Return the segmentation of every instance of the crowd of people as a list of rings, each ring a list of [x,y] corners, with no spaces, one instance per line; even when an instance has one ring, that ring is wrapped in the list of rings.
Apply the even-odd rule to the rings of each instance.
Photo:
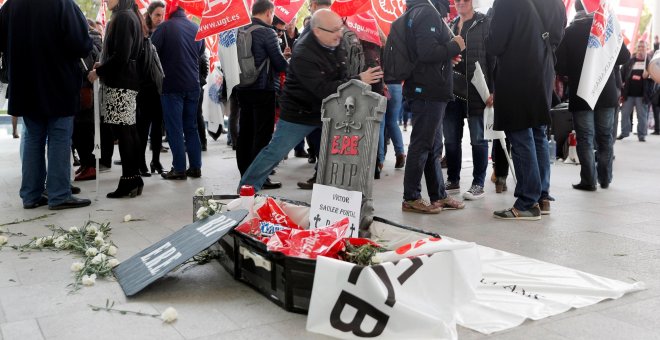
[[[593,16],[585,12],[578,0],[576,17],[567,28],[566,10],[561,0],[497,0],[487,15],[476,11],[471,0],[455,0],[457,17],[448,22],[449,4],[447,0],[406,0],[404,45],[413,67],[407,79],[394,78],[382,66],[380,45],[358,39],[341,17],[329,9],[332,0],[309,0],[311,16],[298,28],[275,17],[275,5],[269,0],[255,0],[251,8],[252,24],[238,29],[238,42],[249,41],[251,45],[238,53],[252,59],[240,59],[241,83],[230,91],[228,141],[236,151],[237,169],[241,176],[238,186],[250,185],[259,190],[280,188],[283,184],[270,178],[278,164],[291,153],[315,163],[321,149],[321,101],[350,79],[358,79],[389,100],[381,123],[374,179],[379,179],[390,140],[395,152],[395,168],[404,169],[402,211],[436,215],[443,210],[464,209],[465,203],[450,194],[460,192],[463,130],[467,119],[473,163],[471,186],[461,194],[465,201],[484,198],[489,159],[484,120],[485,109],[495,107],[494,129],[506,132],[505,147],[496,139],[492,148],[493,176],[497,194],[507,190],[509,149],[516,179],[514,207],[493,212],[495,218],[515,220],[538,220],[550,211],[550,158],[547,134],[552,107],[566,96],[577,137],[577,150],[581,165],[580,180],[573,188],[590,191],[608,188],[612,180],[613,140],[626,138],[632,132],[632,112],[637,111],[639,142],[646,141],[649,104],[654,102],[655,134],[659,134],[660,92],[649,78],[646,42],[640,41],[633,57],[623,45],[600,98],[593,109],[577,93]],[[105,29],[85,17],[72,0],[40,1],[36,11],[24,1],[8,0],[0,10],[0,50],[9,85],[9,114],[24,117],[21,197],[26,210],[47,204],[51,210],[89,206],[90,201],[72,196],[70,155],[72,144],[80,156],[80,166],[75,172],[75,181],[90,180],[111,167],[115,141],[118,146],[122,171],[116,190],[107,194],[108,198],[137,197],[143,192],[144,178],[158,172],[166,181],[202,177],[202,152],[206,150],[206,135],[201,102],[209,67],[204,42],[194,40],[199,27],[188,18],[183,8],[153,1],[143,16],[133,0],[107,0],[112,15]],[[153,43],[165,73],[162,88],[142,77],[140,58]],[[101,86],[101,153],[98,170],[93,150],[93,83],[99,79]],[[478,65],[483,73],[491,96],[484,101],[472,81]],[[173,159],[171,169],[165,172],[160,160],[164,131]],[[412,126],[407,153],[399,124],[407,132],[409,118]],[[312,190],[317,171],[297,186]],[[616,137],[619,108],[622,116],[621,134]],[[149,167],[145,157],[148,141],[152,152]],[[556,90],[556,81],[564,81],[566,92]],[[50,55],[48,66],[38,61],[41,55]],[[422,176],[426,184],[428,200],[422,194]],[[38,32],[45,35],[37,41],[29,38]],[[29,100],[26,92],[44,100]],[[441,169],[447,167],[446,182]]]

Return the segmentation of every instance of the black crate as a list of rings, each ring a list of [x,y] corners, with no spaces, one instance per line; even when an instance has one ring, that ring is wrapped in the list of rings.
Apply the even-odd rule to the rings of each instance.
[[[221,258],[220,263],[235,279],[244,282],[287,311],[306,314],[308,310],[312,291],[316,260],[289,257],[279,253],[268,252],[265,244],[249,236],[232,230],[219,241],[220,246],[227,255]],[[374,217],[374,221],[382,222],[391,226],[436,237],[441,237],[437,234],[428,232],[411,227],[395,223],[379,217]]]

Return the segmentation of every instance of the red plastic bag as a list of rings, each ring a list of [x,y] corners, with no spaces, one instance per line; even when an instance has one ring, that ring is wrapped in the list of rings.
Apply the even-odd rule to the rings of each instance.
[[[272,197],[268,197],[265,202],[256,212],[259,217],[261,221],[271,222],[272,223],[281,225],[289,228],[296,229],[302,229],[286,215]]]
[[[308,230],[293,229],[278,231],[270,239],[267,244],[268,250],[271,251],[281,252],[285,255],[294,257],[314,259],[319,256],[338,258],[338,252],[344,250],[345,246],[343,240],[343,236],[346,230],[349,226],[349,218],[345,218],[327,227]]]

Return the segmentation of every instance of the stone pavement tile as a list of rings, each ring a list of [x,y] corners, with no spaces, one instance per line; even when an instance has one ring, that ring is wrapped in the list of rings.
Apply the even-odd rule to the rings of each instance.
[[[650,202],[646,202],[630,204],[627,201],[626,204],[621,204],[604,210],[603,207],[591,208],[584,208],[581,210],[592,211],[596,213],[601,214],[602,218],[618,221],[625,221],[626,224],[633,223],[649,222],[657,219],[654,215],[649,214],[649,211],[653,211],[660,210],[660,204]]]
[[[106,298],[120,303],[125,300],[120,288],[115,282],[109,282],[99,279],[93,287],[83,287],[79,291],[69,294],[69,285],[73,280],[41,283],[32,285],[25,285],[0,289],[0,303],[5,313],[6,320],[11,322],[59,314],[67,314],[79,310],[88,303],[97,303],[101,298],[104,304]]]
[[[6,320],[4,311],[0,303],[0,324],[7,322],[7,320]]]
[[[270,325],[259,325],[261,326],[250,327],[232,331],[218,333],[195,338],[191,338],[187,337],[187,339],[202,340],[248,340],[259,339],[280,340],[297,339],[287,334],[285,335],[280,333]]]
[[[31,254],[32,256],[26,259],[19,260],[15,262],[14,269],[18,275],[20,282],[24,285],[30,285],[48,282],[59,281],[73,281],[73,274],[70,269],[72,263],[82,260],[79,256],[74,256],[64,251],[56,252],[45,250],[45,251]],[[22,257],[26,253],[17,253],[16,256]]]
[[[10,340],[14,339],[19,340],[33,340],[44,339],[42,333],[36,320],[32,319],[26,320],[7,323],[0,324],[0,328],[2,335],[6,340]]]
[[[60,313],[51,316],[39,318],[38,322],[45,337],[49,339],[84,339],[88,338],[103,339],[184,339],[173,326],[179,321],[176,321],[172,324],[166,324],[160,319],[147,316],[140,316],[129,314],[123,315],[118,312],[94,311],[86,305],[74,313]],[[127,303],[125,304],[115,304],[114,308],[155,314],[161,313],[148,304],[136,303]],[[105,305],[105,301],[101,305]]]
[[[637,240],[656,244],[660,244],[660,220],[653,220],[642,222],[619,225],[615,225],[600,227],[599,230],[605,233],[621,236]]]
[[[290,339],[299,339],[314,340],[333,339],[327,336],[315,333],[308,332],[306,329],[306,321],[307,319],[305,315],[297,315],[291,319],[277,322],[270,324],[269,325],[280,333],[286,336]]]
[[[3,254],[0,258],[8,258],[0,261],[0,288],[8,287],[17,286],[21,284],[19,277],[10,261],[11,261],[6,254]],[[3,253],[8,253],[10,252],[6,250],[2,250]]]
[[[154,303],[154,306],[161,312],[171,305],[178,311],[178,320],[172,325],[184,338],[189,339],[232,332],[241,329],[238,325],[225,315],[229,313],[221,303],[205,303],[201,300],[193,300],[183,302],[179,302],[173,305],[168,302],[160,303]],[[210,298],[214,298],[211,294]]]
[[[548,329],[569,339],[658,339],[657,333],[648,330],[622,321],[599,314],[595,312],[562,319],[543,324],[543,328]]]
[[[660,315],[660,296],[642,301],[636,302],[599,311],[599,314],[615,319],[623,321],[642,328],[655,332],[656,334],[660,334],[660,318],[657,316]]]

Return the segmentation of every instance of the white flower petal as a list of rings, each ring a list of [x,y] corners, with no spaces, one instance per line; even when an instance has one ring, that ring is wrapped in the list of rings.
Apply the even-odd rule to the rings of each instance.
[[[71,265],[71,271],[76,272],[78,272],[82,270],[84,266],[84,264],[80,262],[76,262]]]
[[[172,307],[167,307],[169,308],[165,309],[161,315],[161,319],[165,322],[167,323],[171,323],[177,320],[178,316],[177,310]]]
[[[124,222],[128,222],[131,221],[132,217],[130,214],[128,214],[124,216]]]
[[[0,235],[0,246],[1,246],[7,243],[8,239],[7,237]]]

